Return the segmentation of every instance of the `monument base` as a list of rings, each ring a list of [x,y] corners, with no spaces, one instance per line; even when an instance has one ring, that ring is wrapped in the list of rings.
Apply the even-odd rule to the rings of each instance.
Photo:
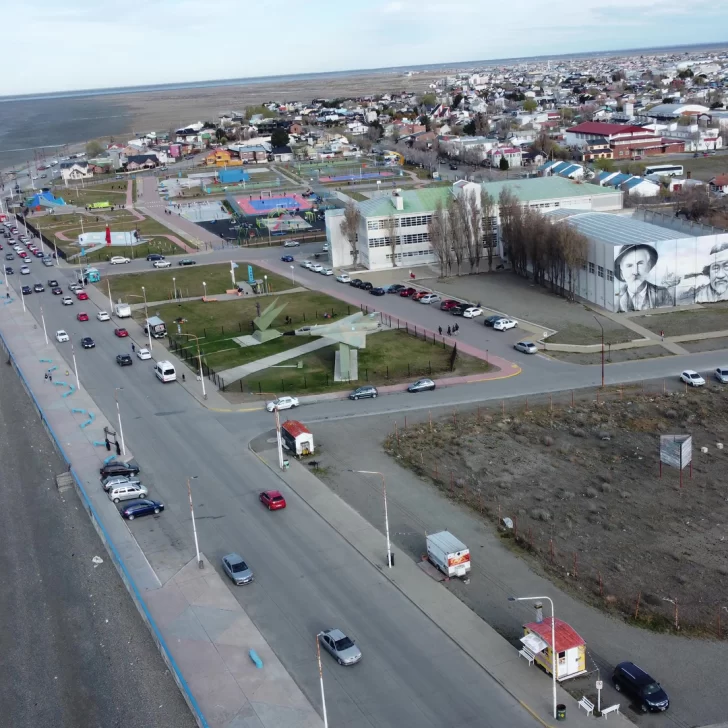
[[[282,336],[282,332],[272,329],[266,329],[260,330],[254,332],[252,336],[260,343],[264,343],[278,338]]]
[[[350,349],[348,354],[349,364],[348,372],[341,370],[342,361],[341,350],[335,351],[335,358],[334,381],[339,382],[350,382],[358,380],[358,349]],[[347,358],[344,355],[344,360]]]

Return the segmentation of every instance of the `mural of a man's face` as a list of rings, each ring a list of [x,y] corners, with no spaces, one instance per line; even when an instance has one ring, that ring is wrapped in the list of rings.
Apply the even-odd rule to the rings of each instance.
[[[715,256],[709,267],[710,285],[717,295],[724,295],[728,289],[728,249],[726,249],[715,255]]]
[[[633,292],[637,291],[646,282],[646,278],[652,267],[652,262],[651,257],[648,251],[643,249],[638,249],[627,254],[621,263],[621,268],[622,276],[628,289]]]

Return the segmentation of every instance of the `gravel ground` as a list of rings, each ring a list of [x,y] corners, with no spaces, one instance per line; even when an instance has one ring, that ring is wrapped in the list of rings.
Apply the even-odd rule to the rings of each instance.
[[[679,345],[691,353],[695,353],[705,351],[714,351],[728,349],[728,337],[721,337],[719,338],[714,338],[698,340],[693,342],[684,342]]]
[[[676,336],[717,331],[723,331],[728,329],[728,302],[711,304],[702,308],[680,311],[672,311],[664,313],[656,313],[649,315],[631,317],[632,321],[656,333],[664,331],[666,336]]]
[[[636,348],[610,351],[608,347],[605,347],[605,364],[651,358],[671,355],[670,352],[658,345],[659,346],[640,347]],[[563,352],[553,351],[548,350],[546,354],[551,357],[559,360],[582,365],[592,365],[601,363],[601,352],[593,353]]]
[[[21,728],[47,726],[57,728],[193,728],[196,724],[73,489],[59,495],[54,477],[65,470],[15,372],[4,364],[0,369],[0,454],[4,507],[0,511],[0,551],[3,555],[3,587],[0,591],[0,614],[4,615],[0,629],[0,725]],[[104,562],[96,566],[91,559],[100,556]]]

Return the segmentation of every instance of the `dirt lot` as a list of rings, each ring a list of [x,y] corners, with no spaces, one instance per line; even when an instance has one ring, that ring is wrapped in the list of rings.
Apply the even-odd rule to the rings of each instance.
[[[728,440],[728,389],[710,383],[704,389],[647,395],[640,392],[602,393],[600,400],[570,401],[526,407],[509,403],[504,412],[498,408],[416,425],[386,440],[387,451],[421,475],[433,479],[449,496],[465,502],[494,524],[509,516],[513,527],[501,527],[504,540],[539,565],[546,574],[588,602],[655,629],[671,629],[675,618],[673,600],[678,602],[681,631],[715,635],[728,583],[728,502],[724,477],[728,452],[715,446]],[[659,478],[659,436],[663,434],[691,434],[693,438],[693,473],[686,467],[680,488],[679,470],[665,465]]]
[[[670,355],[669,351],[659,345],[617,350],[610,350],[609,347],[605,347],[605,363],[612,363],[660,357]],[[548,356],[559,360],[582,365],[592,365],[601,363],[601,352],[593,353],[565,352],[550,351],[546,352]],[[717,346],[713,348],[723,348]]]
[[[704,339],[691,342],[684,342],[680,344],[683,348],[692,353],[695,353],[705,351],[714,351],[728,349],[728,337],[720,337],[716,338]]]
[[[728,329],[728,303],[721,302],[698,308],[680,311],[672,311],[664,313],[655,313],[650,315],[636,316],[631,317],[632,321],[656,333],[664,330],[666,336],[676,336],[726,330]]]

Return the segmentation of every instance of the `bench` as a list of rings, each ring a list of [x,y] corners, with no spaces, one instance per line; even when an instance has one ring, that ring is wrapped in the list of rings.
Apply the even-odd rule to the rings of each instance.
[[[534,657],[532,653],[525,648],[524,648],[519,651],[519,655],[521,656],[528,661],[529,665],[529,666],[533,664],[534,661]]]
[[[581,700],[578,702],[578,706],[585,709],[587,716],[592,715],[595,707],[593,703],[584,695]]]
[[[620,704],[615,704],[603,709],[601,712],[602,717],[607,718],[608,714],[615,712],[619,713]]]

